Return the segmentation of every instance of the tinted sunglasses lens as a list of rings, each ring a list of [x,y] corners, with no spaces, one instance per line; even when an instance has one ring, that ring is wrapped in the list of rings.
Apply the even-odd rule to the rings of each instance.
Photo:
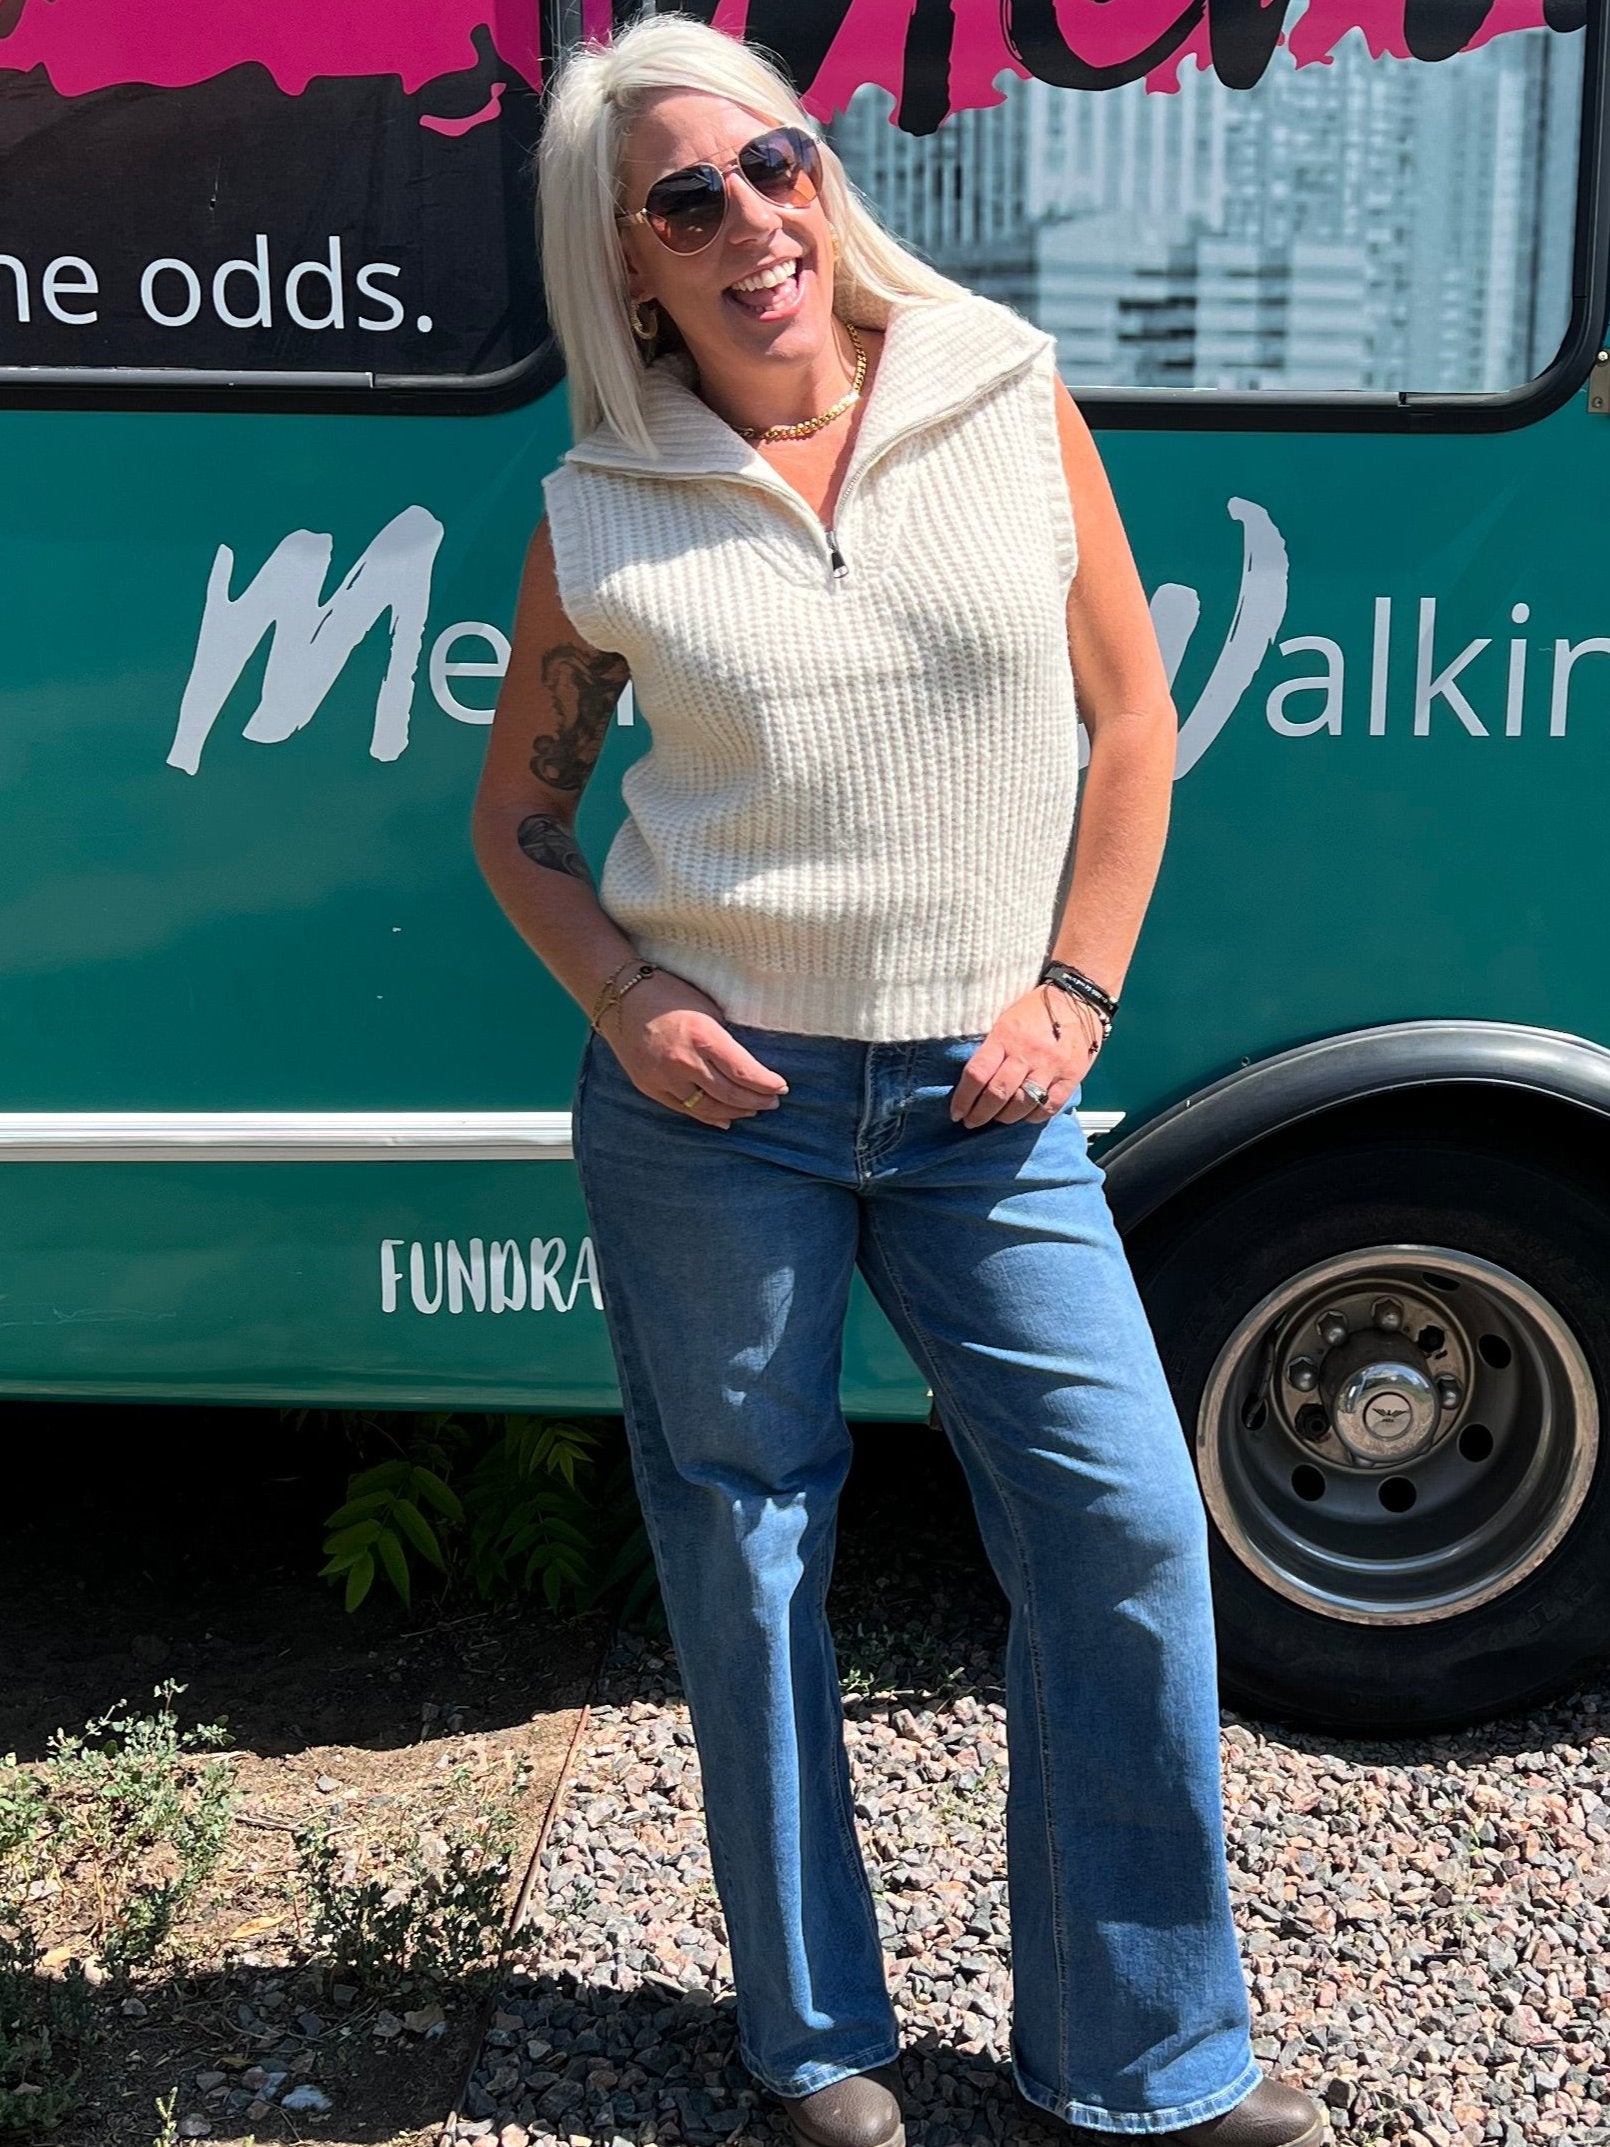
[[[739,153],[739,166],[749,183],[768,198],[792,206],[804,206],[816,198],[819,167],[814,140],[797,129],[779,128],[746,145]]]
[[[668,175],[651,186],[645,199],[645,211],[656,234],[670,249],[686,253],[700,250],[714,239],[724,218],[727,198],[724,182],[714,167],[705,165]]]

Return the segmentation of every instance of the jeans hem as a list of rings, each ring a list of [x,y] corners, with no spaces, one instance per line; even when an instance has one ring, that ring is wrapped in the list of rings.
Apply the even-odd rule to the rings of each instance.
[[[1071,2124],[1116,2134],[1162,2134],[1220,2116],[1240,2102],[1260,2084],[1265,2073],[1255,2057],[1227,2087],[1183,2104],[1153,2111],[1121,2111],[1069,2098],[1061,2098],[1031,2080],[1013,2058],[1012,2071],[1017,2088],[1029,2102]]]
[[[798,2099],[845,2078],[895,2063],[902,2054],[898,2040],[852,2056],[842,2061],[823,2061],[804,2067],[785,2085],[780,2085],[757,2065],[740,2038],[738,2048],[740,2060],[755,2079],[772,2094],[788,2099]]]

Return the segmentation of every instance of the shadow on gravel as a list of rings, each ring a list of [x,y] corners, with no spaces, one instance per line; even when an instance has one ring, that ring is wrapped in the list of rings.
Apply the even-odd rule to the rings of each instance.
[[[488,2036],[480,2085],[471,2094],[457,2138],[496,2137],[506,2123],[510,2091],[519,2077],[521,2097],[536,2104],[528,2123],[531,2141],[647,2139],[705,2147],[736,2140],[785,2146],[792,2139],[779,2102],[759,2088],[738,2057],[735,2002],[648,1979],[630,1992],[592,1985],[561,1971],[518,1977],[501,1993],[498,2022]],[[1016,2096],[1007,2064],[987,2055],[959,2052],[933,2033],[908,2036],[898,2067],[909,2114],[921,2111],[924,2147],[943,2147],[947,2137],[1067,2141],[1067,2128],[1040,2118]],[[532,2061],[531,2048],[545,2043],[552,2053]],[[643,2077],[624,2089],[620,2078],[635,2073]],[[588,2060],[588,2070],[577,2077],[574,2061]]]

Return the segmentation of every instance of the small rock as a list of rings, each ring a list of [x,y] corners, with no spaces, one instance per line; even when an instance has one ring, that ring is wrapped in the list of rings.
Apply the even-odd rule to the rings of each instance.
[[[224,2084],[226,2077],[222,2071],[208,2070],[196,2073],[194,2081],[195,2087],[204,2094]]]
[[[372,2029],[372,2034],[378,2039],[393,2039],[402,2032],[403,2024],[401,2018],[388,2010],[382,2010],[377,2016]]]
[[[330,1996],[332,2003],[339,2008],[348,2008],[355,2002],[358,1995],[357,1987],[349,1984],[337,1983],[331,1986]]]
[[[334,2107],[330,2096],[312,2082],[301,2084],[284,2097],[279,2105],[282,2110],[293,2113],[326,2114]]]
[[[189,2113],[180,2120],[177,2129],[180,2138],[185,2139],[203,2138],[210,2135],[212,2128],[210,2120],[202,2113]]]
[[[321,1774],[316,1780],[315,1786],[319,1793],[327,1795],[332,1794],[339,1790],[342,1785],[337,1779],[329,1775]]]
[[[407,2012],[402,2017],[402,2025],[409,2033],[432,2039],[438,2038],[445,2032],[446,2020],[442,2007],[438,2004],[432,2004],[426,2007]]]
[[[136,1997],[131,1997],[121,2002],[120,2011],[123,2017],[136,2020],[148,2017],[148,2009],[144,2002]]]

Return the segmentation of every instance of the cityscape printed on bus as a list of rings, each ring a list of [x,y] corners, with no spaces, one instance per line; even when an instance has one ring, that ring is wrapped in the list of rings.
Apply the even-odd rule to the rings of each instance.
[[[953,112],[934,132],[914,136],[892,123],[895,98],[875,83],[859,88],[825,130],[856,184],[891,230],[939,269],[1030,316],[1057,338],[1060,370],[1073,389],[1481,392],[1517,387],[1541,373],[1560,348],[1569,323],[1585,39],[1537,27],[1510,33],[1432,65],[1372,54],[1361,29],[1339,40],[1328,62],[1299,67],[1279,53],[1252,88],[1229,89],[1207,68],[1180,66],[1175,91],[1160,93],[1141,79],[1092,95],[1003,71],[994,106]]]

